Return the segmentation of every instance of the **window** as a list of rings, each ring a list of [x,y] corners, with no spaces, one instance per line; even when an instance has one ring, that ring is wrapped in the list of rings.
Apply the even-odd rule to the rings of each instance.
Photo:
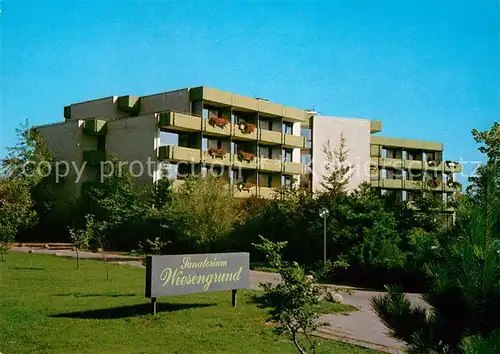
[[[272,187],[272,175],[267,175],[267,187],[270,188]]]
[[[263,158],[268,158],[268,159],[272,158],[272,148],[270,147],[264,147],[262,146],[259,148],[260,152],[260,157]]]
[[[287,187],[290,187],[292,184],[292,177],[290,176],[282,176],[284,177],[283,180],[283,185]]]
[[[97,139],[97,150],[100,151],[104,151],[106,150],[105,139],[105,135],[99,135]]]
[[[283,162],[292,162],[292,149],[285,149],[287,148],[283,149]]]
[[[285,122],[283,124],[283,133],[292,135],[293,133],[293,123]]]

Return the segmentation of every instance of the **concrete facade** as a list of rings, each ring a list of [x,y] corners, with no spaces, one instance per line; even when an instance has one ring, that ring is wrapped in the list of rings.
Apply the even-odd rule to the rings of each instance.
[[[338,149],[341,133],[345,137],[349,163],[353,168],[348,187],[350,192],[365,181],[382,193],[394,193],[404,200],[411,200],[412,196],[429,185],[437,198],[444,198],[460,190],[453,173],[461,171],[460,164],[442,160],[443,148],[442,143],[384,137],[374,134],[382,131],[382,122],[374,120],[321,116],[317,113],[277,104],[262,98],[253,98],[206,87],[193,87],[139,97],[130,95],[109,97],[77,103],[64,107],[64,122],[38,127],[57,160],[68,161],[78,168],[86,166],[80,179],[75,184],[76,175],[73,167],[65,180],[69,184],[61,189],[65,195],[78,195],[83,182],[100,180],[100,168],[103,161],[114,155],[129,166],[139,185],[152,185],[162,176],[160,162],[167,165],[170,178],[176,179],[173,185],[180,185],[187,174],[217,171],[233,187],[235,198],[246,198],[253,195],[272,197],[274,190],[294,182],[320,193],[327,160],[322,148],[329,142],[331,149]]]
[[[348,165],[352,166],[352,174],[349,180],[348,189],[350,191],[355,189],[363,182],[370,182],[370,176],[369,172],[370,162],[370,121],[365,119],[340,118],[315,115],[312,118],[312,191],[319,192],[323,190],[321,183],[324,179],[328,162],[323,148],[329,145],[330,149],[338,150],[342,134],[344,136],[348,157]]]
[[[112,154],[117,156],[122,162],[126,164],[131,173],[137,178],[138,185],[145,186],[150,185],[155,182],[158,177],[157,158],[159,143],[159,138],[158,119],[155,113],[147,115],[123,119],[113,120],[108,122],[108,131],[106,137],[106,152],[108,156]]]

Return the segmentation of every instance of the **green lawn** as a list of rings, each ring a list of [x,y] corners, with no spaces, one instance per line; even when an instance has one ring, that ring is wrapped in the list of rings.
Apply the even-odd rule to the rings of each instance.
[[[79,271],[75,269],[75,261],[54,256],[10,252],[7,256],[7,261],[0,264],[0,353],[6,354],[23,353],[121,353],[279,353],[294,353],[294,348],[286,338],[278,338],[273,332],[271,327],[264,324],[265,310],[258,308],[251,300],[255,292],[239,291],[238,307],[232,309],[230,291],[171,297],[159,299],[159,314],[153,318],[149,313],[150,307],[148,299],[144,298],[144,270],[122,265],[110,265],[110,282],[106,281],[103,262],[84,260]],[[318,353],[377,353],[333,341],[320,340]],[[334,305],[329,311],[346,311],[344,305]]]

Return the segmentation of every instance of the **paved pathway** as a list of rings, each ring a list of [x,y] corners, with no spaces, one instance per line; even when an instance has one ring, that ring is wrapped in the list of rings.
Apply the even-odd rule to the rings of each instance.
[[[339,340],[374,349],[390,353],[403,353],[404,343],[397,341],[387,335],[387,329],[378,318],[371,308],[370,301],[373,296],[382,294],[381,292],[377,292],[362,290],[353,290],[352,294],[341,293],[345,303],[357,307],[359,311],[350,313],[345,315],[339,314],[328,314],[321,317],[321,322],[327,322],[328,326],[321,327],[318,331],[318,335],[325,338]],[[275,282],[279,281],[279,276],[273,273],[257,271],[250,271],[250,289],[259,289],[260,282]],[[113,254],[109,254],[107,258],[109,262],[114,262],[142,267],[141,263],[137,257]],[[32,253],[49,254],[66,257],[75,257],[75,252],[68,250],[38,249],[32,249]],[[88,252],[81,252],[79,256],[83,259],[91,259],[102,260],[101,254]],[[422,305],[423,302],[418,294],[407,294],[413,304]],[[28,252],[30,248],[24,247],[11,247],[12,251]]]

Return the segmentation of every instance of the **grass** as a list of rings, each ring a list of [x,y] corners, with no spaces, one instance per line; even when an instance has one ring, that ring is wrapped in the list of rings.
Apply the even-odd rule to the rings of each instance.
[[[109,265],[110,281],[106,281],[104,265],[100,262],[91,260],[80,260],[80,270],[75,270],[75,261],[54,256],[10,252],[6,256],[6,262],[0,264],[0,353],[22,353],[104,353],[149,353],[294,353],[294,348],[285,337],[276,337],[271,326],[265,325],[266,312],[251,301],[256,292],[248,291],[238,291],[238,307],[231,308],[231,295],[230,291],[159,298],[159,313],[154,317],[149,314],[150,304],[144,296],[144,269],[114,264]],[[358,354],[377,353],[334,341],[319,340],[318,353]],[[342,305],[330,305],[324,311],[329,312],[350,310]]]

